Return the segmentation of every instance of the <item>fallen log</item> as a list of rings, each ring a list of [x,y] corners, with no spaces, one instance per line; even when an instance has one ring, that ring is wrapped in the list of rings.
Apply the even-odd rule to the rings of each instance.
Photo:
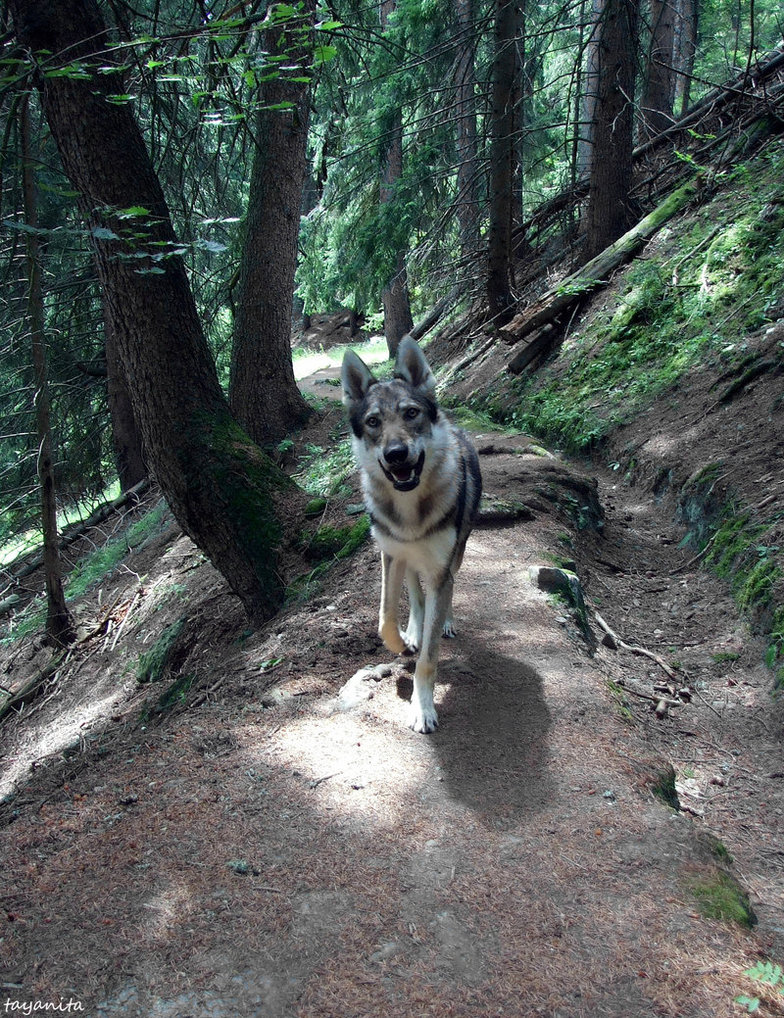
[[[440,299],[420,321],[418,321],[410,331],[409,335],[417,341],[429,332],[451,308],[461,293],[461,287],[455,285],[447,295]]]
[[[514,356],[507,366],[507,370],[513,374],[519,374],[535,360],[549,349],[553,343],[557,333],[553,324],[546,324],[535,337]]]
[[[505,342],[515,343],[564,315],[591,293],[607,283],[609,275],[633,256],[664,224],[685,207],[699,193],[701,177],[697,176],[669,195],[661,204],[629,231],[598,255],[562,281],[509,323],[498,330]]]
[[[12,710],[23,705],[37,695],[41,687],[57,673],[65,658],[65,652],[60,652],[53,657],[48,664],[26,679],[12,690],[4,689],[0,692],[0,722]]]

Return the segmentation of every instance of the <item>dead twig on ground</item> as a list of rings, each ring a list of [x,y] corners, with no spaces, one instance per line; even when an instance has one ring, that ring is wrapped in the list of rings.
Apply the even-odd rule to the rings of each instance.
[[[671,680],[676,681],[677,677],[675,671],[658,655],[640,646],[627,644],[622,640],[616,634],[599,614],[595,613],[596,620],[600,627],[614,642],[617,648],[639,655],[647,657],[655,662],[667,675]]]

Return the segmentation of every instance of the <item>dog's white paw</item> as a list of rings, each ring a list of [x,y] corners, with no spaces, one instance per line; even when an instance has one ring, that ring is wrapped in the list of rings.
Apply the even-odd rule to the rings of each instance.
[[[443,628],[443,636],[449,638],[453,638],[457,635],[454,627],[454,623],[453,619],[449,618],[445,622]]]
[[[409,627],[403,635],[404,640],[406,644],[409,653],[416,653],[421,645],[421,634],[418,633],[416,629],[412,629]]]
[[[419,704],[412,703],[410,711],[409,727],[418,733],[425,734],[430,734],[434,732],[439,725],[437,712],[433,706],[427,707],[423,707]]]

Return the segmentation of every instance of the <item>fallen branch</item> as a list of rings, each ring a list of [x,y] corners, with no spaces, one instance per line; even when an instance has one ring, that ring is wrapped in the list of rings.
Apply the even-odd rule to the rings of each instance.
[[[37,672],[22,683],[10,697],[0,702],[0,721],[14,708],[22,705],[37,694],[41,686],[56,674],[60,667],[64,663],[65,653],[61,652],[54,657],[45,667]]]
[[[614,643],[615,647],[638,655],[644,656],[654,661],[667,675],[671,680],[676,681],[677,676],[673,669],[657,654],[642,647],[634,645],[630,645],[621,640],[598,613],[595,613],[596,620],[601,629],[609,636]]]
[[[421,320],[416,323],[409,333],[414,340],[419,340],[430,331],[447,312],[452,306],[461,293],[461,287],[455,285],[451,291],[437,302],[427,313]]]
[[[699,193],[699,175],[668,196],[661,204],[624,235],[577,271],[564,279],[525,311],[499,330],[503,337],[510,342],[517,342],[542,327],[549,324],[577,305],[595,290],[605,285],[611,273],[627,261],[668,221],[681,210]]]
[[[554,324],[546,324],[538,334],[509,361],[506,369],[513,374],[519,374],[542,354],[548,351],[555,339],[556,331]]]

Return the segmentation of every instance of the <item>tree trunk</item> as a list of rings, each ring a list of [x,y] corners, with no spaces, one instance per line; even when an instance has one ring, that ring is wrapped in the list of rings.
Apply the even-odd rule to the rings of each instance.
[[[601,24],[605,0],[587,0],[590,4],[590,16],[586,24],[581,27],[581,32],[587,32],[583,50],[584,54],[581,78],[577,91],[577,97],[579,113],[577,120],[577,144],[575,181],[589,177],[591,171],[594,137],[593,132],[599,88],[600,48]],[[586,0],[583,0],[581,7],[581,24],[584,20]]]
[[[48,387],[44,305],[39,239],[36,231],[38,226],[35,172],[31,150],[31,129],[29,107],[29,98],[25,97],[21,103],[20,120],[24,203],[26,224],[32,229],[26,235],[28,274],[28,309],[35,388],[34,399],[39,447],[37,465],[40,484],[44,571],[47,600],[47,638],[61,648],[75,639],[75,627],[65,601],[58,537],[56,500],[50,424],[50,408]]]
[[[459,225],[461,251],[464,257],[470,258],[477,251],[479,244],[479,219],[477,133],[474,49],[475,45],[474,0],[453,0],[458,34],[455,68],[456,103],[455,120],[456,127],[457,177],[457,216]]]
[[[177,246],[164,197],[130,107],[106,99],[118,90],[117,76],[97,72],[111,61],[107,33],[94,0],[11,0],[10,7],[21,47],[38,56],[38,83],[44,111],[93,238],[99,280],[129,387],[148,462],[178,522],[219,569],[255,621],[273,615],[283,596],[275,555],[281,532],[272,501],[286,480],[232,420],[199,320],[182,259],[174,253]],[[80,63],[79,75],[45,72]]]
[[[107,388],[107,398],[112,424],[112,436],[115,460],[121,491],[125,492],[137,486],[148,475],[139,432],[134,415],[131,398],[126,382],[123,368],[118,354],[114,327],[109,315],[104,315],[104,343],[106,360]]]
[[[639,0],[606,0],[600,26],[598,90],[593,129],[593,151],[589,185],[589,200],[586,215],[587,224],[586,259],[592,258],[623,234],[633,220],[628,200],[632,179],[633,127],[635,62]]]
[[[389,281],[382,291],[382,301],[384,313],[384,330],[390,357],[395,358],[401,338],[409,332],[413,325],[407,281],[406,257],[408,251],[402,250],[396,254],[396,262]],[[403,176],[403,142],[402,111],[399,106],[392,111],[390,126],[386,134],[386,150],[383,155],[379,193],[379,200],[382,205],[393,200],[397,183]],[[381,27],[386,29],[390,17],[396,8],[396,0],[382,0],[380,11]]]
[[[259,445],[277,443],[308,418],[310,411],[295,382],[291,356],[291,336],[294,281],[301,210],[307,165],[306,150],[309,117],[310,83],[288,80],[282,71],[280,76],[260,85],[260,108],[255,119],[256,139],[237,295],[230,380],[230,405],[235,418]],[[287,23],[265,32],[264,49],[274,54],[286,53],[287,64],[297,64],[298,77],[311,50],[313,6],[310,0],[304,14],[309,31],[295,40]],[[282,103],[294,104],[286,109],[269,108]],[[294,32],[302,31],[300,22],[295,22]]]
[[[488,310],[490,319],[500,325],[509,319],[513,303],[511,289],[512,231],[513,213],[512,209],[515,137],[514,96],[516,60],[515,48],[518,20],[515,0],[495,0],[494,37],[494,54],[491,76],[490,151],[490,184],[487,289]]]
[[[641,141],[647,140],[669,127],[673,121],[676,71],[674,66],[675,14],[672,0],[649,0],[651,21],[643,94],[641,102]]]
[[[675,26],[674,61],[677,72],[675,83],[674,108],[679,116],[683,116],[687,110],[690,102],[691,80],[695,63],[699,8],[697,0],[675,0]]]
[[[536,42],[528,37],[526,0],[518,0],[516,15],[517,22],[515,50],[514,131],[515,135],[513,175],[513,215],[512,234],[524,237],[523,225],[526,213],[525,202],[525,168],[529,161],[528,150],[536,151],[537,143],[534,139],[534,102],[535,84],[542,65],[542,59],[536,48]],[[528,253],[524,244],[513,244],[513,258],[525,257]]]

